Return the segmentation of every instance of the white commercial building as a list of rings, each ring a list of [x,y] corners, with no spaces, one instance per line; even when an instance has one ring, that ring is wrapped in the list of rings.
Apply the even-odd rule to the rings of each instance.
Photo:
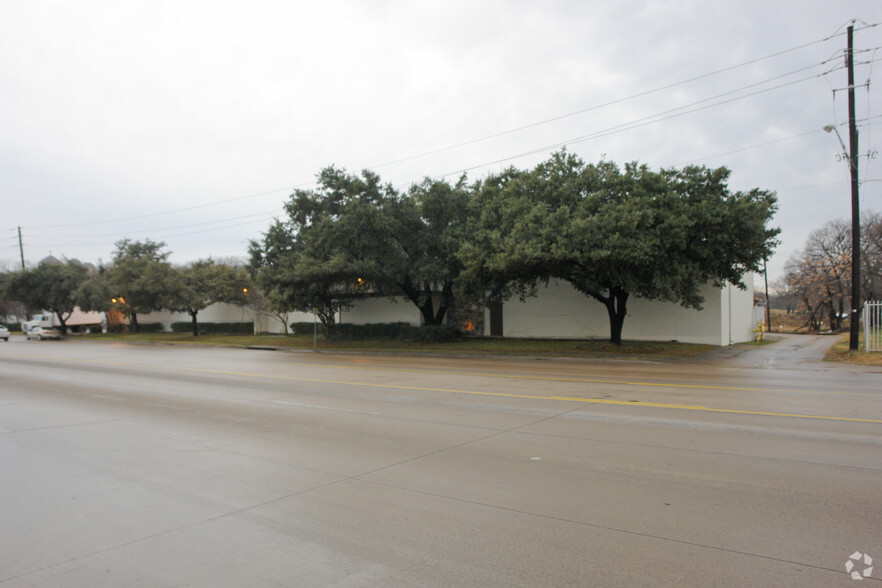
[[[624,340],[674,341],[724,346],[753,339],[757,321],[762,318],[754,307],[753,276],[748,274],[745,278],[746,291],[730,285],[719,288],[707,284],[701,292],[705,300],[701,310],[685,308],[675,303],[643,300],[632,296],[627,300],[627,313],[622,334]],[[552,281],[546,286],[539,286],[536,296],[522,301],[514,297],[492,312],[489,308],[484,311],[483,334],[500,333],[505,337],[534,338],[609,338],[609,319],[604,305],[580,293],[566,282]],[[421,315],[418,309],[405,298],[372,297],[357,302],[339,314],[337,322],[355,324],[402,322],[417,326],[421,323]],[[281,333],[284,329],[280,320],[266,315],[256,315],[250,308],[226,304],[216,304],[198,313],[198,322],[253,322],[255,332]],[[173,322],[188,322],[191,318],[185,313],[159,312],[138,317],[142,324],[160,322],[169,331]],[[298,312],[288,314],[288,323],[313,322],[313,314]]]
[[[707,284],[701,293],[705,300],[701,310],[685,308],[675,303],[652,301],[631,297],[627,301],[627,312],[622,333],[623,340],[674,341],[723,345],[752,340],[756,324],[752,276],[747,276],[748,289],[742,290],[730,285],[719,289]],[[502,306],[502,336],[509,337],[578,338],[607,338],[610,332],[609,320],[606,308],[603,304],[579,292],[566,282],[550,282],[547,287],[540,286],[537,296],[522,302],[517,299],[510,300]],[[489,309],[485,314],[485,333],[490,333],[491,319]]]

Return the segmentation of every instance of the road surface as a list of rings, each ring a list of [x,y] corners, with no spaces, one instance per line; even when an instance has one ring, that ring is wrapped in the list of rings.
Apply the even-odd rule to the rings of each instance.
[[[0,351],[0,587],[18,586],[853,586],[846,562],[860,576],[870,567],[863,556],[882,558],[882,369],[824,364],[819,359],[831,338],[787,337],[769,347],[727,347],[692,360],[663,362],[416,357],[90,343],[72,340],[37,342],[14,336]],[[882,565],[861,585],[882,585]]]

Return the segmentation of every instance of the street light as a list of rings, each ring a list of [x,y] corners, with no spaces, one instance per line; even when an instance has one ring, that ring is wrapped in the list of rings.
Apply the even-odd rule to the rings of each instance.
[[[826,126],[822,127],[824,131],[828,133],[835,132],[838,139],[842,148],[843,156],[851,167],[851,159],[849,155],[846,147],[836,126],[831,124]]]
[[[851,152],[847,149],[835,125],[827,125],[821,128],[828,133],[835,132],[843,151],[843,155],[848,163],[851,183],[852,217],[852,285],[849,350],[857,350],[858,346],[860,317],[859,312],[861,306],[860,299],[860,223],[859,200],[859,184],[856,154],[857,150],[857,132],[854,125],[850,123],[850,138]]]

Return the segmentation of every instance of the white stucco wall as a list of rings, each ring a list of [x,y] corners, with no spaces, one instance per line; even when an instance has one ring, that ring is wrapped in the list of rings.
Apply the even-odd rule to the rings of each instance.
[[[623,339],[691,342],[718,345],[729,345],[729,327],[731,319],[733,341],[751,340],[754,325],[752,321],[753,293],[751,287],[746,291],[731,288],[731,317],[729,311],[730,293],[727,288],[719,289],[707,284],[702,290],[705,302],[701,311],[684,308],[678,304],[643,300],[633,297],[628,300],[623,332]],[[503,305],[503,335],[508,337],[605,338],[609,336],[609,321],[606,309],[602,304],[580,293],[567,283],[553,281],[546,287],[540,286],[537,296],[522,302],[516,298]],[[488,311],[485,316],[485,334],[489,334],[490,319]]]
[[[386,297],[374,297],[357,301],[349,308],[341,311],[338,322],[350,324],[362,324],[404,322],[418,327],[421,323],[421,314],[418,308],[405,297],[397,297],[393,299]]]
[[[224,303],[217,303],[198,312],[197,319],[199,323],[220,322],[253,322],[253,312],[247,307]],[[162,323],[165,331],[171,331],[172,322],[191,322],[191,316],[185,312],[159,311],[138,315],[138,322],[142,324],[155,323]]]
[[[676,304],[630,298],[627,304],[628,310],[623,329],[623,338],[633,340],[677,341],[721,345],[752,340],[756,321],[753,303],[752,275],[744,277],[749,289],[743,291],[729,286],[719,289],[707,284],[702,290],[705,302],[701,311],[685,308]],[[605,338],[609,336],[609,322],[605,307],[600,303],[583,295],[566,283],[551,281],[548,286],[540,286],[537,296],[522,302],[516,298],[503,305],[503,335],[507,337],[583,338]],[[337,321],[352,324],[403,322],[416,326],[421,324],[420,311],[404,297],[393,301],[383,296],[357,301],[352,307],[341,312]],[[254,322],[254,311],[247,307],[218,303],[198,313],[199,322]],[[161,322],[170,331],[172,322],[189,322],[187,313],[157,312],[138,316],[141,323]],[[285,330],[277,319],[262,314],[255,322],[256,332],[281,333]],[[288,323],[314,321],[312,313],[298,312],[289,314]],[[490,334],[490,312],[485,310],[485,336]]]
[[[743,279],[748,289],[742,290],[734,286],[729,285],[720,293],[728,299],[731,294],[731,332],[730,341],[720,344],[738,343],[752,341],[754,337],[753,331],[756,327],[757,320],[762,319],[762,310],[759,319],[757,319],[754,304],[754,290],[753,286],[754,274],[749,274]]]
[[[285,327],[279,319],[268,315],[262,314],[257,317],[255,324],[255,333],[285,333]],[[303,322],[312,323],[315,317],[312,313],[302,312],[289,312],[287,322],[290,330],[290,324],[294,323]]]
[[[340,312],[336,318],[338,323],[359,324],[405,322],[418,327],[421,323],[421,316],[419,311],[410,301],[403,297],[392,299],[385,297],[373,297],[355,302],[351,307]],[[281,322],[274,318],[264,315],[258,321],[258,332],[271,333],[284,333]],[[311,313],[299,312],[293,312],[289,314],[288,323],[303,322],[314,322],[314,317]]]

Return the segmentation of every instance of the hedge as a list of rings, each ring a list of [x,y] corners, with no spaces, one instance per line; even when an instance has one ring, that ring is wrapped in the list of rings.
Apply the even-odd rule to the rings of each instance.
[[[352,324],[346,323],[334,324],[332,338],[355,340],[376,339],[397,339],[422,342],[438,342],[451,341],[460,336],[458,329],[451,325],[429,326],[412,326],[408,323],[396,322],[390,323]],[[311,322],[298,322],[290,324],[291,334],[302,335],[312,334],[317,326],[319,332],[324,332],[324,326],[320,324],[316,325]]]
[[[253,334],[255,325],[251,322],[198,322],[198,329],[200,334]],[[171,326],[173,332],[192,332],[192,321],[185,322],[174,322]]]

